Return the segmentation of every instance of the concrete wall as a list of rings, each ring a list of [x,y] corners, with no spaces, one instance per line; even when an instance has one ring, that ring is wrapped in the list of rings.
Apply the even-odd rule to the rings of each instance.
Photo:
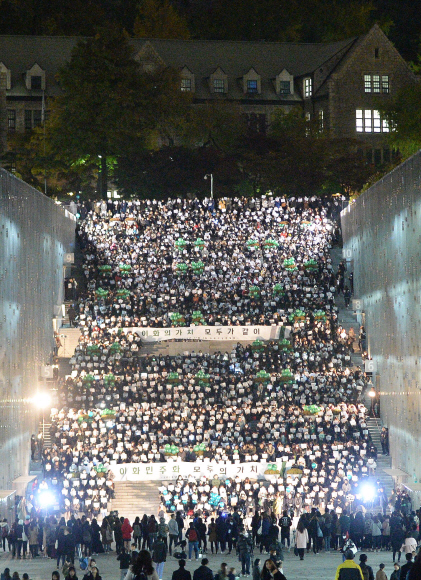
[[[34,396],[38,385],[42,386],[40,367],[48,362],[54,345],[52,320],[55,306],[61,304],[63,297],[63,255],[73,251],[75,226],[74,218],[51,200],[4,170],[0,170],[0,466],[0,489],[11,489],[13,480],[18,476],[28,474],[30,436],[36,430],[40,414],[29,399]]]
[[[342,224],[345,249],[354,260],[355,297],[363,300],[362,306],[366,316],[369,350],[378,367],[378,385],[380,389],[381,415],[385,425],[389,427],[393,467],[402,469],[409,474],[408,484],[421,482],[421,463],[419,459],[421,436],[421,152],[418,152],[359,197],[354,204],[342,212]]]

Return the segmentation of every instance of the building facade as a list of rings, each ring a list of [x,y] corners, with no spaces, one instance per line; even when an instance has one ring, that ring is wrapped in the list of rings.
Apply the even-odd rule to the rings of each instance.
[[[193,104],[200,104],[221,100],[239,104],[254,128],[265,132],[276,110],[288,111],[295,106],[301,106],[307,119],[317,120],[321,129],[338,138],[355,138],[369,151],[373,161],[386,161],[389,154],[384,138],[389,128],[376,109],[379,100],[387,100],[402,88],[416,82],[417,78],[378,26],[376,24],[366,35],[339,42],[322,44],[132,39],[136,57],[146,72],[157,66],[169,66],[179,71],[181,79],[180,90],[193,93]],[[80,39],[73,37],[46,37],[0,36],[0,72],[6,80],[7,116],[7,129],[9,133],[27,131],[42,122],[44,106],[48,99],[61,93],[56,78],[58,70],[70,58],[72,49]]]

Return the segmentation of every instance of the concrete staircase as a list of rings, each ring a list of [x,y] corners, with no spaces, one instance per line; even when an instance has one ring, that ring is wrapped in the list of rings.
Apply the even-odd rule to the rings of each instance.
[[[367,420],[367,425],[373,442],[377,449],[378,456],[376,462],[377,464],[375,480],[380,480],[381,483],[388,497],[392,494],[391,493],[395,486],[393,477],[384,472],[384,468],[391,468],[391,457],[381,453],[382,448],[381,447],[380,434],[382,426],[381,419],[372,417]]]
[[[160,500],[158,489],[161,485],[161,481],[140,481],[138,482],[115,482],[115,497],[109,505],[109,510],[117,510],[119,516],[127,517],[132,524],[136,516],[142,517],[144,514],[157,516],[159,510]]]

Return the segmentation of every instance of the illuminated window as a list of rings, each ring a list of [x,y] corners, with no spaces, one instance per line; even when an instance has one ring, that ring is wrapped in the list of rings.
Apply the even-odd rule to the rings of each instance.
[[[312,96],[312,80],[311,78],[308,78],[304,79],[304,94],[305,98],[308,98]]]
[[[192,83],[190,78],[184,78],[182,79],[181,80],[181,91],[190,92],[192,89]]]
[[[256,94],[258,91],[258,85],[257,80],[247,80],[247,93]]]
[[[386,94],[389,93],[389,75],[382,75],[376,74],[372,75],[366,74],[364,76],[364,93],[375,93],[377,94],[382,93]]]
[[[364,75],[364,87],[365,93],[371,93],[372,89],[371,80],[371,75]]]
[[[213,91],[216,93],[224,93],[225,91],[225,84],[223,79],[214,79],[213,82]]]
[[[375,110],[367,110],[357,109],[356,112],[356,132],[363,133],[374,133],[389,132],[389,126],[387,120],[381,118],[379,111]]]

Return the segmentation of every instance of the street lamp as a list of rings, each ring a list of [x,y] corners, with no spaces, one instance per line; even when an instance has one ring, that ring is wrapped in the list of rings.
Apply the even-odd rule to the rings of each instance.
[[[213,199],[213,174],[206,174],[204,177],[205,180],[207,180],[209,176],[210,177],[211,193],[211,199]]]
[[[42,410],[42,438],[44,442],[45,428],[45,409],[51,408],[51,401],[52,403],[51,395],[47,392],[38,392],[32,400],[37,407]]]

